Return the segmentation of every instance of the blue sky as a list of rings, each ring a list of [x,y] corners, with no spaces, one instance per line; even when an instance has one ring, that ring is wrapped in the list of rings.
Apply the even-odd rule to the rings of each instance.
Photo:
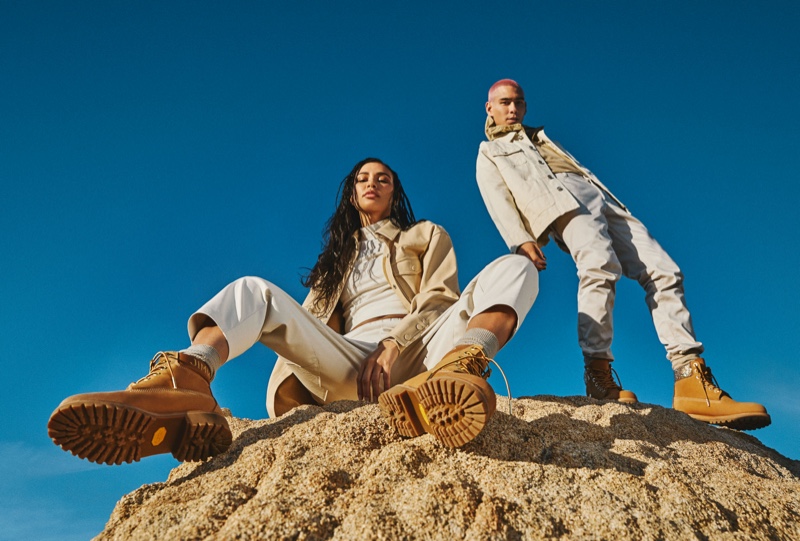
[[[363,156],[380,156],[399,172],[417,215],[442,224],[454,238],[462,285],[506,249],[483,206],[473,175],[482,134],[486,90],[497,78],[514,77],[528,92],[528,124],[541,125],[591,169],[639,216],[685,271],[688,303],[708,360],[723,388],[739,399],[763,401],[774,419],[771,427],[750,433],[790,458],[800,459],[800,380],[795,343],[798,330],[798,186],[797,169],[800,5],[795,2],[686,1],[434,2],[49,2],[0,0],[0,231],[4,388],[0,400],[7,413],[0,441],[0,539],[85,539],[101,531],[118,498],[143,484],[163,481],[176,461],[162,456],[119,467],[96,466],[58,450],[46,436],[46,418],[64,397],[80,392],[119,389],[144,374],[154,351],[186,347],[186,318],[225,284],[242,275],[266,276],[300,300],[305,294],[298,278],[316,261],[323,224],[333,210],[338,182]],[[582,395],[582,360],[575,338],[576,275],[571,259],[551,244],[539,299],[517,337],[497,358],[510,378],[513,395]],[[615,368],[641,401],[670,406],[673,378],[637,285],[625,280],[620,284],[616,310]],[[222,368],[213,387],[218,400],[240,417],[264,418],[264,394],[274,355],[259,346]]]

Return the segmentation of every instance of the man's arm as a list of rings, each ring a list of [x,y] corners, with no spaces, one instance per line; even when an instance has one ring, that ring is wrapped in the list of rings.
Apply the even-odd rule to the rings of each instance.
[[[517,248],[516,253],[524,256],[531,260],[538,271],[545,270],[547,265],[546,258],[543,253],[540,246],[534,241],[532,242],[527,242],[522,244]]]
[[[525,227],[520,216],[520,211],[502,175],[496,165],[484,151],[485,147],[481,145],[476,164],[476,180],[487,210],[501,235],[512,253],[520,253],[521,246],[527,243],[536,244],[536,240]]]

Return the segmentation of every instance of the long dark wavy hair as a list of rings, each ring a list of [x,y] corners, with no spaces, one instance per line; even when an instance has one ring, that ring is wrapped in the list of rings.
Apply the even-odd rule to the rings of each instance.
[[[393,178],[393,195],[389,218],[395,226],[403,230],[412,226],[416,221],[413,211],[397,174],[389,165],[377,158],[366,158],[357,163],[341,183],[337,194],[338,204],[335,212],[328,220],[323,231],[323,248],[316,263],[310,271],[301,281],[304,286],[314,289],[319,293],[312,311],[320,315],[328,311],[343,282],[358,245],[353,236],[362,226],[359,212],[355,204],[354,187],[358,173],[365,164],[377,162],[389,169]]]

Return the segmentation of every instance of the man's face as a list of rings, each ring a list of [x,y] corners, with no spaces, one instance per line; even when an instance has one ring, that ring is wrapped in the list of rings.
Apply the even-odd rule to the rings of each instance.
[[[526,113],[526,104],[524,94],[520,88],[506,85],[497,88],[493,90],[486,105],[486,111],[488,115],[492,117],[498,126],[508,125],[522,122]]]

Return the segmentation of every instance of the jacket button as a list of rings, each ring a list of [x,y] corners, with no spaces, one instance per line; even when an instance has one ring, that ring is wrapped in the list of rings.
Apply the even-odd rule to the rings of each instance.
[[[563,191],[563,188],[559,186],[558,188],[557,186],[557,191]]]
[[[543,165],[545,162],[541,160],[540,159],[538,163]]]
[[[554,176],[552,175],[548,175],[549,180],[550,179],[554,179]]]

